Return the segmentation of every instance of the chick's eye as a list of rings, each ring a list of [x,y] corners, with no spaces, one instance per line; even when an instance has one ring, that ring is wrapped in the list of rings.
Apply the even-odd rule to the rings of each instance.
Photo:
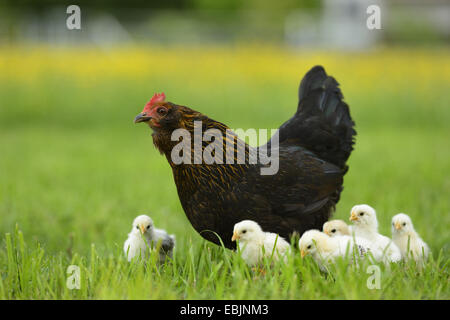
[[[309,245],[308,244],[307,249],[311,249],[311,245]]]
[[[241,232],[245,234],[247,231],[248,230],[244,230]]]
[[[364,214],[364,212],[362,212],[358,215],[363,216]]]
[[[150,227],[150,225],[148,225],[147,228],[148,230]]]
[[[406,226],[406,223],[401,224],[404,226]]]
[[[139,226],[136,226],[136,229],[139,229]]]
[[[336,232],[336,229],[332,229],[331,232],[334,233]]]

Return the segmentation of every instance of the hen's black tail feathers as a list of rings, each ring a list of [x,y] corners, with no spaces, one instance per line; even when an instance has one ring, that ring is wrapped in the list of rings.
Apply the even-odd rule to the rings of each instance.
[[[339,88],[338,82],[332,77],[327,75],[323,67],[319,66],[315,66],[308,72],[300,83],[299,92],[299,102],[297,111],[294,116],[282,125],[279,129],[279,139],[280,143],[288,139],[293,139],[293,143],[297,144],[313,152],[320,158],[336,165],[345,170],[347,170],[346,162],[353,148],[355,132],[354,127],[354,123],[350,115],[348,106],[343,100],[343,96]]]

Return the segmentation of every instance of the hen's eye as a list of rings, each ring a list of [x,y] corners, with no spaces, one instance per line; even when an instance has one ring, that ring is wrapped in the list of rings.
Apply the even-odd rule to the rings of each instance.
[[[162,115],[166,113],[166,109],[164,108],[160,108],[156,111],[161,115]]]
[[[334,233],[336,232],[336,229],[332,229],[331,232]]]

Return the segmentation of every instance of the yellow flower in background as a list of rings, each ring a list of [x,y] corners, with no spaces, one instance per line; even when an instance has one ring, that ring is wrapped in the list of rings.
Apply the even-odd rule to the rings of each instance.
[[[106,51],[90,47],[67,47],[63,48],[43,47],[5,47],[0,49],[0,81],[16,81],[31,84],[47,76],[70,78],[86,85],[107,79],[135,80],[165,78],[188,79],[192,85],[219,80],[228,81],[239,79],[258,82],[297,83],[303,74],[314,65],[319,64],[324,65],[330,74],[339,75],[339,81],[347,87],[356,86],[360,87],[383,86],[407,86],[426,87],[431,82],[450,83],[450,57],[448,49],[437,50],[415,49],[414,51],[406,49],[383,49],[358,53],[328,52],[250,45],[227,47],[212,46],[198,47],[165,47],[156,45],[152,46],[118,48],[110,51]]]

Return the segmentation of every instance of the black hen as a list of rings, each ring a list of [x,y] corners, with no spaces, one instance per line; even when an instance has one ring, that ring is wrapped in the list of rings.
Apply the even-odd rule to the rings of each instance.
[[[226,134],[227,126],[187,107],[165,102],[165,95],[155,95],[140,114],[136,117],[135,122],[147,122],[153,131],[152,135],[155,146],[164,154],[171,165],[180,200],[186,214],[193,227],[206,239],[219,244],[219,237],[226,247],[233,248],[234,244],[231,240],[234,224],[245,219],[257,221],[264,231],[274,232],[285,238],[289,237],[295,232],[301,235],[304,231],[315,228],[321,229],[323,223],[328,220],[340,196],[342,189],[343,177],[348,168],[346,162],[353,148],[355,132],[347,104],[342,101],[343,96],[335,79],[327,75],[321,66],[316,66],[306,74],[300,85],[298,109],[294,116],[280,127],[278,133],[268,142],[266,147],[274,144],[275,138],[279,138],[279,171],[273,175],[261,175],[262,164],[250,164],[248,160],[249,154],[258,150],[249,146],[232,134]],[[222,131],[224,151],[226,141],[232,140],[231,144],[234,148],[234,160],[239,148],[243,147],[246,153],[246,162],[242,164],[209,164],[202,160],[199,164],[175,163],[171,155],[172,149],[179,143],[171,140],[171,135],[175,129],[185,129],[193,136],[194,130],[194,121],[201,121],[203,131],[213,128]],[[195,157],[193,138],[190,145],[190,156]],[[202,150],[210,144],[203,141]]]

